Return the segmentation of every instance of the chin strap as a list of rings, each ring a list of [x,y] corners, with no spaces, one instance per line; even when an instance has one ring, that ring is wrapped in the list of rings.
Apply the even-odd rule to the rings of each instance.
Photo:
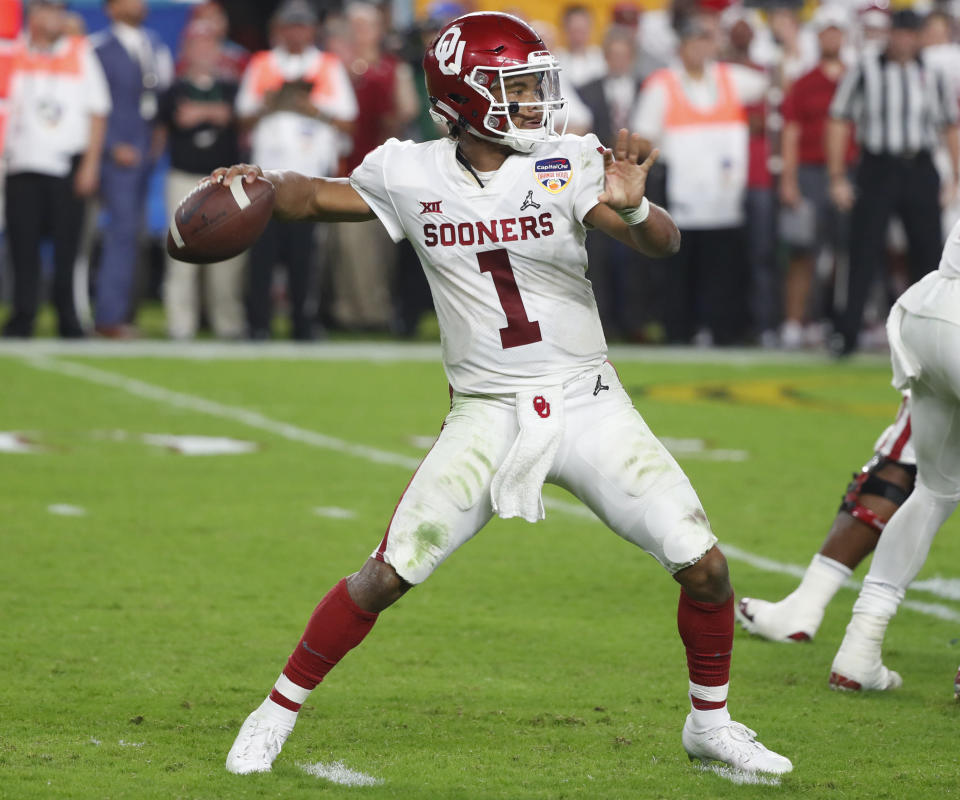
[[[470,124],[461,116],[461,124],[468,129],[473,136],[498,145],[504,145],[517,152],[526,154],[532,152],[538,144],[548,141],[552,138],[560,138],[556,134],[543,140],[527,139],[518,137],[508,127],[508,132],[500,132],[492,133],[489,129]]]
[[[484,184],[479,176],[465,155],[463,154],[459,144],[456,146],[456,159],[474,178],[480,187],[481,188],[485,188]]]

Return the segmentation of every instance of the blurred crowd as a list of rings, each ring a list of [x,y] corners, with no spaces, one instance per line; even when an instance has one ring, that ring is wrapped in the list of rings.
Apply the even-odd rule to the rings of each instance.
[[[567,5],[554,20],[529,20],[560,60],[569,133],[594,133],[607,145],[622,126],[642,135],[645,151],[660,150],[647,195],[670,210],[684,237],[679,254],[663,261],[649,260],[610,239],[588,233],[591,277],[608,340],[830,349],[839,355],[884,344],[882,324],[893,299],[911,282],[936,266],[944,234],[960,214],[958,202],[960,54],[957,1],[895,8],[846,0],[825,3],[766,0],[760,6],[725,0],[678,0],[662,9],[621,2],[602,16],[590,3]],[[41,302],[53,303],[61,337],[135,338],[138,306],[153,292],[162,300],[168,336],[188,340],[205,331],[223,339],[269,339],[280,329],[299,341],[315,340],[331,330],[386,332],[413,337],[431,310],[429,291],[411,246],[393,244],[379,223],[306,225],[273,221],[251,250],[228,262],[197,266],[161,256],[164,237],[151,236],[143,223],[152,180],[162,179],[168,213],[213,168],[242,161],[318,175],[347,175],[369,152],[390,137],[424,140],[445,134],[429,119],[420,58],[440,26],[471,7],[457,2],[433,2],[407,31],[390,25],[390,4],[285,0],[271,13],[261,49],[236,44],[230,2],[192,5],[174,52],[146,26],[146,0],[104,0],[109,27],[86,35],[81,18],[57,0],[26,0],[21,31],[0,47],[5,223],[0,295],[6,308],[4,336],[31,337]]]

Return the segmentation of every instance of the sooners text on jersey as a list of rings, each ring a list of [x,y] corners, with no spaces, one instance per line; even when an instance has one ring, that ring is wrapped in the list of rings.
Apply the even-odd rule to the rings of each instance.
[[[461,222],[456,224],[448,222],[439,224],[429,223],[423,225],[424,244],[428,247],[443,246],[447,247],[456,245],[467,246],[526,241],[528,237],[537,238],[554,235],[554,229],[549,211],[536,216],[511,217],[486,221]]]

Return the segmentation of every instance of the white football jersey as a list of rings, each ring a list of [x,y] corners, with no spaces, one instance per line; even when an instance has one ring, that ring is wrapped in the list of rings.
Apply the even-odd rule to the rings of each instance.
[[[562,383],[604,362],[606,345],[591,285],[587,279],[584,216],[595,206],[604,181],[602,149],[596,136],[568,136],[540,145],[530,154],[513,153],[482,187],[456,160],[456,142],[450,138],[420,143],[392,139],[367,155],[349,179],[383,224],[395,242],[407,237],[417,252],[430,285],[440,325],[445,370],[453,389],[464,394],[504,394]]]
[[[896,302],[908,311],[918,316],[940,319],[960,326],[960,220],[958,220],[948,235],[938,268],[907,289]]]

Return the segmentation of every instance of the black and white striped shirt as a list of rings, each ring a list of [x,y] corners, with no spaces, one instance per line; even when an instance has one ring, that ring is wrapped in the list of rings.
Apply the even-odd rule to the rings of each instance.
[[[923,151],[931,151],[937,146],[941,129],[958,121],[957,101],[950,78],[918,57],[903,64],[888,59],[884,53],[867,52],[846,72],[836,91],[830,107],[830,116],[835,119],[846,119],[855,123],[857,140],[864,151],[876,155],[910,156]]]

